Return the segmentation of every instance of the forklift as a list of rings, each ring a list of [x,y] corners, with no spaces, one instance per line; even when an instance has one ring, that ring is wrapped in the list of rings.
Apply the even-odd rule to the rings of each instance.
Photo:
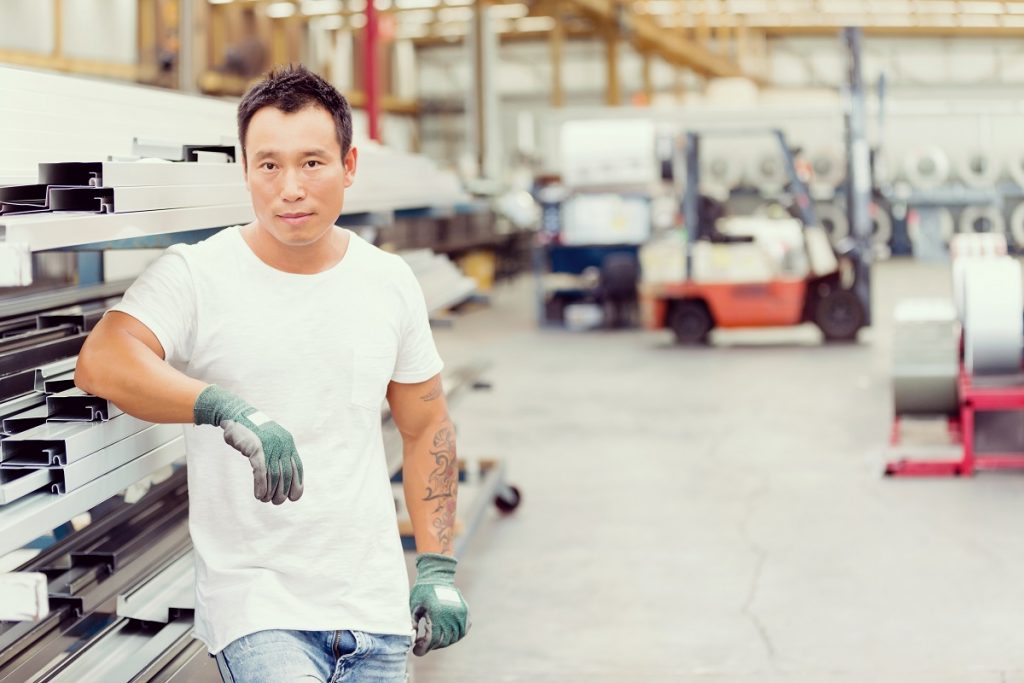
[[[793,219],[748,218],[726,219],[718,203],[700,195],[700,133],[686,132],[684,145],[686,181],[682,210],[687,239],[680,247],[685,253],[668,268],[669,277],[648,277],[648,267],[640,254],[646,280],[640,285],[641,308],[647,329],[671,329],[680,344],[707,344],[712,329],[798,325],[809,321],[818,326],[827,342],[854,341],[860,329],[870,324],[870,218],[868,212],[871,193],[870,150],[866,142],[863,86],[860,76],[860,31],[847,29],[845,34],[850,56],[850,96],[847,114],[847,206],[850,213],[851,237],[834,247],[816,217],[807,186],[797,172],[794,154],[781,130],[741,131],[772,134],[781,152],[793,201]]]
[[[687,132],[685,147],[687,181],[683,204],[683,216],[688,235],[683,278],[677,281],[643,282],[639,288],[645,324],[650,329],[670,328],[680,344],[707,343],[711,329],[794,325],[812,321],[819,327],[827,341],[852,341],[867,321],[867,302],[859,299],[849,275],[842,277],[841,259],[855,257],[852,249],[841,255],[833,247],[824,229],[818,223],[807,187],[797,173],[794,158],[781,130],[770,130],[782,151],[795,215],[792,219],[753,218],[745,220],[725,218],[718,202],[700,195],[700,133]],[[789,238],[779,245],[774,238],[784,235]],[[786,268],[787,260],[804,266]],[[801,252],[779,255],[779,250]]]

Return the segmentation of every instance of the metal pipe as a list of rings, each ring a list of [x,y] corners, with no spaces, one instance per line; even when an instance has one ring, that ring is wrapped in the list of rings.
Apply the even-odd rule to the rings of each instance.
[[[379,72],[378,57],[377,53],[379,32],[378,17],[374,1],[368,0],[365,8],[366,25],[364,31],[364,86],[369,138],[381,142],[379,117],[380,113]]]

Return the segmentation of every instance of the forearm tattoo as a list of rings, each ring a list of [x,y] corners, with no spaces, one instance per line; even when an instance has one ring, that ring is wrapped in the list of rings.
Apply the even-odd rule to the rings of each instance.
[[[431,471],[428,479],[427,494],[423,501],[436,501],[436,506],[432,512],[432,526],[441,544],[441,552],[446,553],[451,552],[455,518],[458,475],[455,435],[454,429],[450,422],[446,422],[434,435],[430,453],[434,458],[436,467]]]

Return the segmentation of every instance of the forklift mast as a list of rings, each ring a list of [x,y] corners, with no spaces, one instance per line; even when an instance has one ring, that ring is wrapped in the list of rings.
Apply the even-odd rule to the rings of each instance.
[[[777,142],[783,161],[789,183],[788,187],[796,207],[800,219],[804,227],[817,226],[818,222],[808,187],[800,177],[797,171],[793,151],[788,145],[783,131],[776,129],[766,129],[754,130],[744,129],[742,130],[700,133],[692,131],[685,132],[685,183],[682,212],[688,240],[691,244],[699,240],[712,240],[714,236],[714,226],[701,213],[700,176],[700,150],[702,138],[706,135],[714,134],[723,135],[761,135],[769,132]],[[692,258],[689,248],[686,254],[686,271],[689,275],[692,271]]]
[[[872,222],[870,216],[872,186],[871,154],[866,134],[867,122],[864,87],[861,68],[862,32],[861,28],[846,28],[843,32],[843,39],[848,55],[848,91],[845,104],[847,173],[846,192],[853,247],[849,254],[855,268],[852,288],[864,310],[865,325],[871,325],[871,289],[870,284],[872,252],[871,247]]]

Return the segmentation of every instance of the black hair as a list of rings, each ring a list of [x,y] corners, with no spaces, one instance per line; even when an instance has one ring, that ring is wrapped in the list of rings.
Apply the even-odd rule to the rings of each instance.
[[[252,118],[261,108],[272,106],[286,113],[293,113],[309,106],[318,106],[327,111],[334,120],[337,137],[343,158],[350,150],[352,139],[352,125],[351,108],[346,98],[332,85],[320,76],[300,64],[275,68],[262,80],[254,85],[246,92],[238,106],[237,119],[239,138],[244,159],[247,129]]]

